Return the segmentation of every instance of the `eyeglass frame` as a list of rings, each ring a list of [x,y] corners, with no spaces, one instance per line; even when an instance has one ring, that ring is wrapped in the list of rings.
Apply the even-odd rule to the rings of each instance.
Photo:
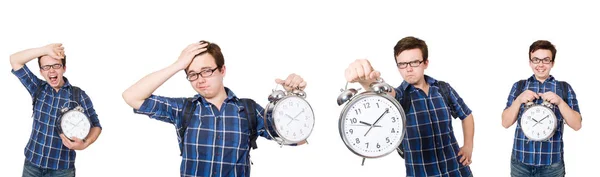
[[[200,75],[200,77],[205,78],[212,76],[214,72],[215,71],[221,67],[216,66],[218,67],[216,67],[212,69],[206,69],[199,72],[198,73],[194,72],[186,73],[186,79],[189,81],[194,81],[198,79],[199,78],[198,75]],[[190,79],[193,78],[195,79]]]
[[[412,67],[417,67],[421,65],[421,64],[425,62],[425,60],[413,60],[415,61],[406,62],[402,62],[396,63],[398,68],[400,69],[404,69],[408,67],[410,65]],[[400,67],[403,66],[405,67]]]
[[[551,59],[550,57],[543,58],[545,59],[540,59],[536,57],[530,59],[528,60],[534,64],[539,64],[540,62],[544,64],[549,64],[555,61],[553,60],[555,59]]]
[[[53,69],[59,69],[63,68],[64,65],[59,63],[55,63],[57,64],[50,65],[46,65],[40,66],[40,69],[44,71],[48,71],[52,68]]]

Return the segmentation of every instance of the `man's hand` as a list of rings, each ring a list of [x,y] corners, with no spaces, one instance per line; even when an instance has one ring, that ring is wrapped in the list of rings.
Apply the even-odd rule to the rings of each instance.
[[[88,147],[89,144],[80,139],[79,139],[75,137],[70,138],[74,140],[73,141],[72,143],[64,134],[60,134],[60,136],[62,140],[63,145],[70,149],[75,150],[82,150]]]
[[[292,73],[284,80],[280,79],[276,79],[275,82],[282,85],[286,91],[299,90],[304,90],[307,84],[306,81],[304,81],[302,77],[293,73]]]
[[[52,57],[52,58],[57,60],[62,59],[64,59],[65,54],[64,49],[65,48],[61,46],[63,45],[59,43],[52,43],[54,44],[49,44],[43,47],[42,48],[44,55],[46,55]]]
[[[472,162],[471,157],[473,148],[471,147],[473,146],[464,146],[462,147],[461,147],[458,153],[458,157],[460,157],[459,162],[466,166],[470,165]]]

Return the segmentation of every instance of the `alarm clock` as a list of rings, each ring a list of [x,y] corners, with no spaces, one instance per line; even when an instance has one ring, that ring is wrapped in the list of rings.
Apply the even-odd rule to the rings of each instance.
[[[263,117],[267,132],[272,139],[282,146],[298,143],[306,140],[311,134],[314,127],[315,121],[314,111],[309,103],[306,99],[306,93],[298,88],[296,88],[291,91],[276,90],[274,89],[268,98],[269,102],[265,108],[265,112]]]
[[[520,125],[523,132],[526,137],[531,141],[545,141],[549,139],[553,136],[557,129],[558,121],[556,116],[554,113],[552,104],[546,101],[541,104],[535,104],[532,102],[528,102],[524,107],[525,109],[522,114],[520,120]]]
[[[70,109],[67,107],[63,107],[61,110],[61,115],[58,121],[59,132],[65,135],[69,140],[74,141],[70,138],[75,137],[84,140],[90,132],[91,126],[89,118],[85,115],[84,110],[80,105],[73,101],[67,102],[73,102],[78,105],[74,109]]]
[[[405,135],[406,123],[406,116],[399,102],[388,94],[393,88],[378,78],[377,82],[370,85],[371,90],[360,93],[358,93],[359,89],[347,88],[348,83],[346,83],[346,87],[338,97],[337,102],[339,106],[346,103],[339,117],[339,133],[342,140],[348,149],[356,155],[363,157],[363,166],[365,158],[378,158],[387,155],[397,149]]]

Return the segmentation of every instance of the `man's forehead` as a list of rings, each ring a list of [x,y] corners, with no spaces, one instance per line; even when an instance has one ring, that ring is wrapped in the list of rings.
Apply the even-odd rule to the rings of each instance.
[[[58,60],[57,60],[49,56],[46,55],[39,58],[40,62],[42,65],[47,64],[60,64],[63,62]]]

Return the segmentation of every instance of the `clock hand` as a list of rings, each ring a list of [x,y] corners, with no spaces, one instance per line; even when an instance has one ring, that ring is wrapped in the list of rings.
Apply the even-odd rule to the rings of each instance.
[[[386,109],[382,114],[371,126],[365,134],[364,136],[366,136],[370,131],[373,127],[373,126],[377,124],[385,114],[389,112],[389,108],[386,108]]]
[[[541,118],[540,122],[545,119],[549,117],[549,115],[546,115],[542,120]]]
[[[301,112],[302,113],[306,110],[304,109],[295,116],[294,117],[293,119],[297,119],[295,118],[299,116],[300,114],[301,116]]]
[[[350,126],[372,126],[370,125],[356,124],[355,124],[351,124]],[[372,127],[381,127],[381,125],[375,125]]]

